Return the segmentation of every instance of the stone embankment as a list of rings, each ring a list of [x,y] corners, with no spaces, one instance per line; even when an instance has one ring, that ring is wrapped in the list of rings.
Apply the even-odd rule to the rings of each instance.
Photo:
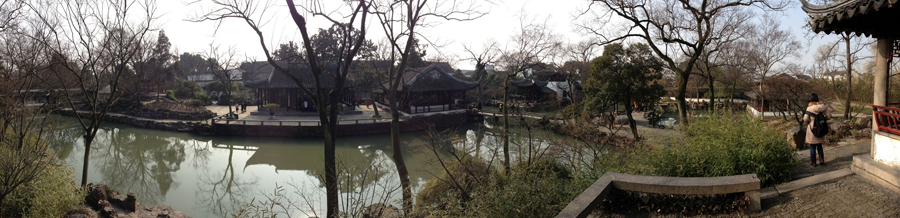
[[[151,207],[137,202],[136,196],[131,192],[126,195],[122,195],[101,184],[97,185],[89,184],[87,188],[88,193],[85,199],[85,204],[89,210],[82,210],[70,212],[67,218],[85,218],[108,217],[115,218],[119,217],[130,218],[183,218],[187,217],[182,212],[175,210],[168,206],[162,205]]]
[[[116,113],[108,113],[104,120],[108,122],[124,124],[130,125],[141,128],[171,131],[185,132],[208,133],[211,128],[205,120],[201,121],[164,120],[137,117]],[[74,112],[71,110],[58,110],[58,113],[68,116],[74,116]],[[79,112],[82,116],[89,115],[87,112]]]

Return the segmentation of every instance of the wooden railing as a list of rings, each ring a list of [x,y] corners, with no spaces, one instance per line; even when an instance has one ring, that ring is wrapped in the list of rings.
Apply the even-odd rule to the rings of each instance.
[[[872,105],[874,115],[874,119],[877,126],[877,130],[883,132],[892,133],[890,134],[900,135],[900,108],[880,106]],[[900,106],[900,103],[890,103],[887,105],[896,105]]]
[[[243,125],[266,126],[321,126],[321,121],[297,120],[238,120],[218,119],[213,121],[214,124],[223,125]],[[368,124],[390,122],[390,119],[356,119],[354,120],[339,120],[337,125],[345,125]]]

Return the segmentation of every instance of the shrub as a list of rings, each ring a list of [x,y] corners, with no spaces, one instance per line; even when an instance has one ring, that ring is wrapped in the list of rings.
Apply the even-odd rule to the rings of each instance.
[[[166,90],[166,98],[168,98],[172,100],[177,100],[175,93],[173,90]]]
[[[715,112],[708,116],[695,119],[692,123],[683,126],[683,134],[687,137],[681,142],[675,143],[654,153],[655,158],[649,159],[655,170],[655,174],[663,176],[692,177],[705,177],[726,176],[744,174],[756,174],[764,186],[769,186],[790,179],[792,169],[796,162],[792,149],[783,138],[779,131],[754,118],[744,115],[735,115],[728,112]]]
[[[208,95],[201,93],[194,93],[193,99],[194,99],[198,101],[204,105],[210,105],[212,101]]]
[[[2,215],[10,217],[61,217],[66,214],[69,210],[76,207],[84,199],[85,195],[81,188],[73,182],[73,169],[65,165],[54,163],[32,181],[24,184],[12,192],[4,201],[4,205],[2,209]]]
[[[280,108],[280,105],[276,103],[270,103],[263,106],[263,107],[269,110],[277,109]]]
[[[469,158],[463,161],[474,172],[466,173],[459,162],[455,162],[448,166],[460,182],[469,188],[469,199],[459,196],[460,192],[445,173],[440,177],[429,181],[419,194],[417,211],[422,215],[460,217],[552,217],[566,206],[571,199],[581,191],[571,186],[570,172],[564,167],[549,159],[537,160],[529,164],[525,162],[517,164],[512,170],[509,176],[496,173],[486,173],[487,166],[481,159]]]

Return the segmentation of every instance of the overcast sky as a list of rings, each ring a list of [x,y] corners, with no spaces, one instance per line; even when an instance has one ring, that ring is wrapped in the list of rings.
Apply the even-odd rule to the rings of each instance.
[[[461,69],[474,69],[474,63],[458,60],[466,57],[461,47],[466,44],[478,47],[485,41],[492,39],[503,45],[519,25],[519,18],[524,10],[530,19],[542,22],[546,19],[550,27],[566,41],[574,43],[588,38],[574,32],[573,17],[578,8],[583,8],[591,2],[587,0],[507,0],[485,8],[488,14],[474,21],[445,21],[438,25],[421,30],[424,35],[434,42],[445,46],[439,50],[429,49],[428,56],[440,53],[457,61],[452,64]],[[216,22],[194,22],[186,21],[212,8],[203,2],[190,4],[182,1],[172,0],[159,1],[159,28],[165,31],[175,49],[179,52],[201,53],[209,49],[211,43],[226,47],[232,46],[249,60],[264,60],[264,54],[257,37],[243,20],[234,19],[228,20],[216,29]],[[799,60],[805,65],[811,65],[812,54],[819,45],[837,40],[836,36],[811,35],[804,26],[808,17],[800,8],[800,4],[796,3],[781,15],[782,26],[791,30],[797,39],[805,45]],[[263,32],[270,47],[289,41],[300,41],[299,33],[291,20],[283,1],[274,1],[276,5],[268,11],[264,17],[268,20],[264,27]],[[311,35],[316,29],[328,27],[329,23],[317,17],[313,17],[308,19]],[[380,32],[370,31],[369,37],[375,41],[383,37]]]

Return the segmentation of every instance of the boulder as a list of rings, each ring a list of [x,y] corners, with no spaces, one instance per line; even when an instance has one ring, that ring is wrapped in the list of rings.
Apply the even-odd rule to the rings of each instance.
[[[388,205],[381,203],[377,203],[366,207],[366,211],[363,215],[364,218],[396,218],[401,217],[399,209],[392,205]]]
[[[101,217],[118,217],[117,211],[116,211],[108,201],[104,200],[100,200],[98,203],[101,207],[99,211]]]
[[[807,129],[799,127],[795,127],[787,131],[786,137],[787,135],[787,140],[790,144],[794,150],[800,150],[808,148],[805,142],[806,130]]]
[[[126,199],[124,208],[131,211],[135,211],[137,203],[135,195],[132,193],[128,193]]]
[[[107,195],[105,185],[98,185],[88,184],[88,194],[85,198],[85,202],[86,202],[93,208],[98,210],[102,208],[102,205],[98,204],[98,202],[107,200]]]
[[[855,125],[858,128],[864,128],[871,127],[871,118],[869,117],[861,117],[856,120]]]
[[[831,131],[831,134],[834,134],[839,136],[844,135],[846,135],[847,132],[848,134],[849,126],[842,122],[835,122],[828,125]]]

